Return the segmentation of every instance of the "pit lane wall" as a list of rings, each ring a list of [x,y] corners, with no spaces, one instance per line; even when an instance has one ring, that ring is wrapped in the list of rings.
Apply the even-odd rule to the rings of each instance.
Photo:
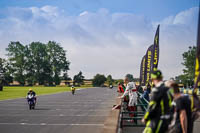
[[[118,109],[112,110],[112,107],[108,117],[107,118],[104,123],[104,127],[102,133],[118,133],[122,132],[118,130],[121,130],[119,127],[120,109]],[[113,104],[117,105],[121,105],[121,100],[120,98],[116,98],[116,102]],[[120,93],[119,96],[121,95]]]

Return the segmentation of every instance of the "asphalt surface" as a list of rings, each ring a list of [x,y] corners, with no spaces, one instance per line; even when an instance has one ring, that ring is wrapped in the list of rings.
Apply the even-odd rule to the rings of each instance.
[[[29,110],[27,102],[25,98],[18,99],[12,100],[0,101],[0,133],[52,133],[99,133],[103,130],[104,122],[110,111],[114,103],[117,96],[116,87],[115,89],[101,88],[90,88],[88,89],[77,90],[75,95],[73,95],[69,92],[60,93],[51,95],[38,96],[37,103],[35,110]],[[37,90],[35,90],[37,94]]]

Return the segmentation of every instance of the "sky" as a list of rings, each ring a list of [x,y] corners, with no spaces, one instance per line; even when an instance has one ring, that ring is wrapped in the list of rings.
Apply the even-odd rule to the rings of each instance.
[[[183,65],[180,64],[183,62],[182,53],[188,50],[189,45],[190,46],[196,45],[198,9],[198,0],[0,0],[0,58],[6,58],[6,49],[10,41],[20,41],[22,44],[27,45],[34,41],[39,41],[45,43],[51,40],[59,43],[67,52],[67,58],[71,63],[69,73],[70,77],[72,77],[80,71],[82,71],[85,78],[91,78],[98,73],[108,76],[110,74],[116,79],[123,78],[128,73],[132,74],[137,78],[139,77],[140,65],[142,57],[145,55],[147,49],[153,42],[156,30],[158,24],[160,24],[160,58],[158,68],[162,70],[165,78],[166,79],[182,74]]]

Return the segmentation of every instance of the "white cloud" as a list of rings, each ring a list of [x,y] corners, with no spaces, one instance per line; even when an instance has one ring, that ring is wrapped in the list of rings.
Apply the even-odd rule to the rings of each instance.
[[[89,14],[87,13],[89,12],[85,11],[79,14],[81,15],[78,16],[83,16]]]
[[[157,24],[161,23],[160,40],[160,59],[159,66],[163,71],[166,78],[172,77],[181,73],[183,68],[181,64],[182,60],[182,53],[187,50],[188,46],[195,45],[196,35],[197,8],[192,8],[172,16],[167,17],[160,22],[155,22],[144,16],[128,13],[111,13],[106,9],[100,9],[96,12],[85,11],[76,16],[70,16],[64,11],[52,6],[45,6],[40,8],[36,7],[24,8],[9,8],[4,12],[5,16],[0,18],[0,54],[2,57],[5,53],[5,49],[10,41],[19,41],[25,44],[27,44],[33,41],[39,41],[46,42],[50,40],[54,40],[59,43],[68,51],[67,55],[71,63],[69,72],[71,76],[78,73],[80,69],[87,78],[92,78],[97,73],[112,74],[114,78],[122,78],[126,73],[131,73],[138,77],[139,73],[140,62],[148,47],[152,44]]]
[[[183,62],[182,55],[183,52],[187,51],[189,46],[196,45],[197,23],[198,12],[198,8],[195,7],[181,12],[174,16],[170,16],[160,22],[161,26],[160,39],[161,49],[161,53],[160,68],[164,70],[164,74],[165,74],[167,78],[182,73],[183,65],[182,67],[181,62]]]

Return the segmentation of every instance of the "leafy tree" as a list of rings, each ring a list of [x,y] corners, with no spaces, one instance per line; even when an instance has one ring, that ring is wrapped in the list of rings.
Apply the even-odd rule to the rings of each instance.
[[[39,84],[41,85],[46,83],[47,82],[45,81],[50,82],[49,79],[51,79],[50,67],[49,62],[47,56],[47,54],[46,45],[42,43],[38,42],[33,42],[29,45],[28,46],[28,50],[27,54],[28,62],[26,65],[27,73],[27,79],[30,84],[40,83]]]
[[[183,72],[184,73],[175,77],[175,81],[178,83],[184,84],[185,87],[192,86],[194,82],[194,78],[195,66],[196,50],[196,46],[190,46],[188,51],[187,51],[182,54],[183,60],[183,62],[181,63],[184,67]]]
[[[63,80],[72,80],[69,76],[67,72],[65,72],[61,78]]]
[[[108,85],[112,85],[114,81],[115,80],[113,80],[111,75],[108,75],[107,77],[107,81],[106,81]]]
[[[106,79],[106,77],[105,76],[100,74],[96,74],[93,79],[92,84],[93,82],[93,86],[99,87],[103,85],[105,83]]]
[[[5,59],[0,58],[0,75],[3,75],[5,73],[4,62],[5,64]]]
[[[116,84],[120,84],[118,83],[123,84],[124,84],[124,80],[122,79],[118,79],[120,80],[116,80],[115,83]]]
[[[70,64],[66,57],[66,51],[57,43],[49,40],[48,44],[44,44],[39,42],[33,42],[30,44],[25,46],[23,45],[19,42],[11,42],[6,50],[8,51],[9,62],[8,65],[9,70],[8,75],[9,75],[11,71],[13,74],[14,80],[18,81],[21,85],[23,85],[27,82],[30,86],[36,83],[48,85],[59,84],[62,77],[61,74],[66,74],[69,69],[69,64]]]
[[[189,83],[186,75],[183,74],[175,77],[175,81],[180,84],[184,84],[185,87],[190,85],[189,84]]]
[[[182,66],[183,64],[185,68],[183,70],[184,75],[179,76],[183,79],[182,80],[184,83],[185,84],[193,85],[194,79],[195,65],[196,51],[196,47],[194,46],[192,47],[190,46],[188,51],[187,51],[182,54],[183,57],[183,61]]]
[[[84,79],[84,75],[83,77],[81,70],[77,75],[74,76],[73,80],[76,85],[77,83],[79,87],[82,83],[83,84]]]
[[[126,77],[127,77],[131,80],[129,81],[134,81],[133,75],[131,74],[127,74]]]
[[[134,83],[135,82],[139,82],[140,80],[140,78],[133,78]]]
[[[1,58],[0,59],[0,86],[2,86],[4,81],[4,77],[5,71],[4,64],[5,60]]]
[[[59,74],[60,76],[61,72],[67,72],[69,69],[69,63],[70,65],[69,61],[67,61],[66,55],[66,51],[57,43],[53,41],[49,41],[47,45],[47,48],[48,58],[51,68],[52,72],[53,80],[55,83],[55,84],[59,84],[60,83],[60,79]]]
[[[8,60],[2,59],[0,57],[0,72],[1,70],[0,75],[2,76],[0,76],[3,81],[4,85],[10,85],[8,84],[13,82],[12,72],[13,74],[13,72],[10,65],[7,61]]]
[[[21,85],[25,85],[25,76],[26,72],[25,67],[27,60],[27,58],[25,56],[26,51],[24,50],[26,50],[25,46],[24,46],[19,42],[11,42],[8,46],[8,48],[6,49],[8,52],[9,61],[11,65],[12,71],[14,72],[13,76],[14,74],[14,79],[20,83]]]

